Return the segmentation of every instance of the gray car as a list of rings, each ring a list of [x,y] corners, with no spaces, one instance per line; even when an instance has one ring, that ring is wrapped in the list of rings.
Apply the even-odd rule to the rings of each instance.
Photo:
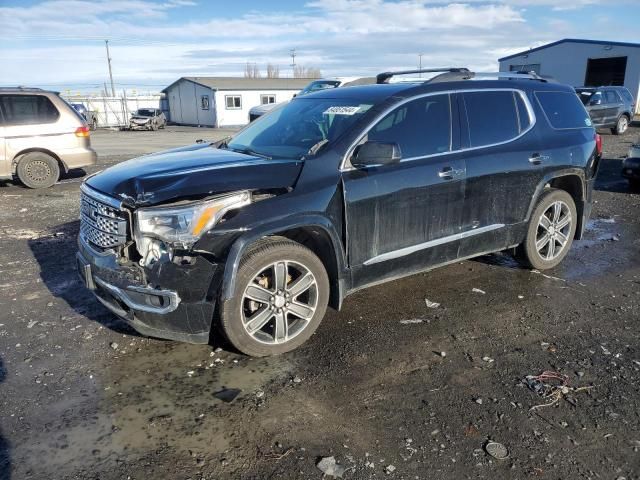
[[[61,173],[73,169],[94,165],[97,158],[96,152],[90,147],[90,134],[85,119],[55,92],[32,88],[0,88],[0,179],[9,179],[16,177],[26,186],[32,188],[50,187],[58,181]]]
[[[165,128],[167,121],[164,113],[162,110],[154,108],[140,108],[133,114],[132,114],[129,125],[129,129],[134,130],[138,129],[149,130],[156,130]]]
[[[602,87],[580,87],[576,88],[576,92],[588,111],[594,127],[599,128],[610,128],[613,134],[620,135],[624,134],[633,118],[635,110],[635,102],[633,96],[627,88],[620,86],[604,86]]]

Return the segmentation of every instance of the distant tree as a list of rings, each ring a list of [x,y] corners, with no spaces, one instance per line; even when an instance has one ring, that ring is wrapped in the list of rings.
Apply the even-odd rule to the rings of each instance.
[[[267,67],[267,78],[278,78],[280,77],[280,73],[279,66],[268,63],[266,69]]]
[[[322,74],[320,69],[315,67],[307,67],[300,65],[296,65],[293,72],[294,78],[321,78]]]
[[[245,66],[244,73],[244,77],[247,78],[260,78],[261,74],[259,68],[255,63],[251,63],[247,62]]]

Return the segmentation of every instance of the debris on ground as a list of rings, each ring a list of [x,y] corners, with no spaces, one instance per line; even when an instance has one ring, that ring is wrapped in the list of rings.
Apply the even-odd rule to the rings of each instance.
[[[335,478],[341,478],[345,472],[345,468],[337,463],[334,456],[322,458],[317,464],[317,468],[321,470],[325,475],[329,475]]]
[[[485,362],[489,363],[493,363],[494,361],[494,359],[488,356],[484,356],[483,358],[482,356],[482,360]]]
[[[385,467],[385,471],[388,475],[389,474],[393,473],[396,469],[397,468],[393,465],[391,464]]]
[[[292,378],[292,382],[298,384],[302,382],[302,380],[299,376],[295,376]]]
[[[576,393],[589,390],[595,386],[573,387],[569,386],[569,377],[558,372],[550,371],[545,371],[538,375],[530,375],[526,376],[523,382],[531,390],[546,400],[548,400],[546,403],[533,406],[530,410],[556,405],[562,399],[568,400],[570,404],[575,404],[566,397],[572,393]]]
[[[404,325],[415,324],[423,323],[425,321],[422,319],[406,319],[404,320],[400,320],[400,322],[399,323]]]
[[[492,457],[499,460],[503,460],[509,458],[509,453],[507,448],[503,444],[496,442],[492,441],[488,441],[485,445],[485,451]]]
[[[430,308],[434,309],[440,307],[440,303],[436,302],[433,302],[428,299],[425,298],[425,303],[428,308]]]
[[[117,350],[119,345],[115,342],[111,342],[109,345],[113,350]]]
[[[241,392],[241,389],[229,388],[226,388],[214,393],[213,396],[227,403],[231,403]]]
[[[472,291],[472,292],[476,293],[483,294],[483,295],[487,293],[486,292],[482,290],[477,288],[473,288]]]

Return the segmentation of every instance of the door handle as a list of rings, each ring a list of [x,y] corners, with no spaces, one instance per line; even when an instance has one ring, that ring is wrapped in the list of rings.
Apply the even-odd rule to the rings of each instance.
[[[463,169],[455,169],[451,167],[444,167],[439,173],[438,171],[438,176],[443,179],[450,180],[461,176],[465,173]]]
[[[550,157],[546,155],[541,155],[537,153],[534,153],[528,160],[529,160],[529,162],[535,165],[539,165],[548,160],[549,160]]]

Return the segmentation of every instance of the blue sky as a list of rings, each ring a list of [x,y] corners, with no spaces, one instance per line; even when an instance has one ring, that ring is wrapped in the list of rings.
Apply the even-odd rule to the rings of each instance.
[[[481,70],[496,70],[498,57],[563,38],[587,38],[640,43],[640,0],[509,0],[497,1],[471,0],[455,3],[439,0],[273,0],[269,1],[171,0],[74,0],[18,1],[0,0],[0,85],[28,85],[87,93],[99,91],[108,77],[103,39],[110,39],[116,89],[156,91],[182,75],[241,75],[246,62],[256,63],[264,72],[267,63],[279,64],[282,75],[290,75],[290,48],[297,51],[296,64],[320,68],[324,76],[371,75],[383,70],[416,67],[421,52],[423,66],[466,66]]]

